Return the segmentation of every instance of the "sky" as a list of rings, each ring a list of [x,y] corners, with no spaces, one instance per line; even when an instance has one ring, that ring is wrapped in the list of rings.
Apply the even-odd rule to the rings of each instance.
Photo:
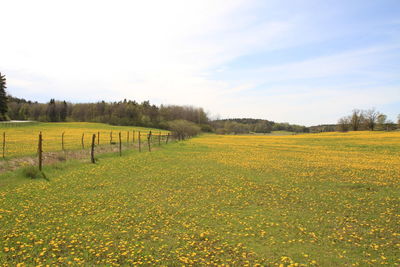
[[[118,101],[126,98],[140,102],[147,100],[155,104],[192,105],[202,107],[214,118],[250,117],[306,125],[336,123],[339,118],[349,114],[354,108],[363,109],[375,108],[393,120],[400,114],[400,0],[289,0],[184,0],[180,1],[90,0],[0,0],[0,72],[6,75],[10,95],[46,103],[51,98],[76,102]]]

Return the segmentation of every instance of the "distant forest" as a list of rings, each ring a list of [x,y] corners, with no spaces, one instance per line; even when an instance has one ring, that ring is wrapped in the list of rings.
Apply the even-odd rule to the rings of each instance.
[[[71,103],[64,101],[57,101],[52,99],[47,103],[40,103],[14,97],[8,95],[8,117],[13,120],[32,120],[46,122],[63,122],[67,121],[90,122],[97,122],[106,123],[114,125],[130,125],[161,128],[168,128],[168,121],[179,120],[185,120],[195,123],[201,127],[203,131],[211,131],[211,127],[209,123],[209,119],[205,111],[201,108],[186,106],[169,105],[167,106],[163,105],[159,106],[153,105],[148,101],[138,102],[129,100],[125,100],[117,102],[107,102],[103,101],[95,103]]]
[[[295,125],[287,123],[277,123],[277,122],[260,119],[242,118],[238,118],[234,119],[230,119],[216,120],[211,122],[212,127],[217,133],[222,134],[229,134],[233,133],[236,134],[253,132],[256,133],[269,133],[273,131],[278,131],[303,132],[309,132],[309,128],[304,126],[299,125]]]
[[[171,121],[182,120],[188,121],[198,125],[203,132],[214,132],[221,134],[268,133],[275,131],[286,131],[298,133],[319,132],[370,130],[394,130],[400,126],[400,117],[397,123],[387,120],[386,116],[372,109],[364,111],[354,110],[351,115],[341,118],[336,124],[313,126],[309,127],[260,119],[244,118],[211,120],[206,112],[202,108],[189,106],[167,105],[156,106],[148,101],[138,102],[129,100],[125,100],[117,102],[108,102],[102,101],[95,103],[71,103],[64,101],[57,101],[52,99],[47,103],[42,103],[34,102],[10,96],[7,96],[8,104],[7,117],[12,120],[30,120],[46,122],[63,122],[67,121],[90,122],[96,122],[107,123],[113,125],[118,125],[152,127],[164,129],[168,129]]]
[[[63,122],[68,121],[97,122],[106,123],[114,125],[130,125],[168,129],[169,125],[168,122],[176,120],[184,120],[195,123],[205,132],[209,132],[214,131],[221,134],[236,134],[253,132],[258,133],[267,133],[281,130],[295,132],[308,132],[309,130],[306,126],[292,125],[288,123],[277,123],[272,121],[257,119],[241,119],[211,120],[206,112],[201,108],[189,106],[167,105],[156,106],[147,101],[140,103],[135,101],[127,100],[116,102],[107,102],[103,101],[95,103],[71,103],[64,101],[57,101],[52,99],[47,103],[40,103],[14,97],[8,95],[8,109],[7,116],[13,120],[32,120],[46,122]]]

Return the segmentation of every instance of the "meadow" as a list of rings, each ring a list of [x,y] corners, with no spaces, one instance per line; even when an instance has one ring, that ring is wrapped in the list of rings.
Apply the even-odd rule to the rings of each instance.
[[[0,174],[0,265],[79,265],[213,265],[248,266],[252,265],[283,266],[354,266],[399,265],[400,237],[400,132],[351,132],[298,135],[294,136],[238,136],[204,135],[185,141],[164,145],[152,152],[126,151],[122,158],[109,154],[100,155],[97,164],[69,161],[45,167],[44,171],[50,180],[24,178],[21,170]]]
[[[85,148],[89,148],[93,134],[99,135],[99,144],[110,144],[110,137],[112,134],[112,142],[119,142],[119,132],[121,132],[122,142],[127,143],[129,138],[129,142],[133,143],[132,135],[135,135],[136,141],[139,130],[144,141],[149,131],[153,131],[154,134],[164,133],[168,132],[150,128],[126,126],[115,126],[99,123],[76,122],[56,123],[38,123],[33,122],[29,123],[15,123],[10,126],[6,123],[0,125],[0,137],[2,143],[3,133],[5,133],[6,137],[5,154],[6,158],[12,158],[22,156],[31,156],[37,154],[38,136],[41,131],[43,135],[43,152],[62,151],[62,135],[64,132],[64,150],[73,150],[82,149],[82,135]],[[96,143],[97,145],[97,136]]]

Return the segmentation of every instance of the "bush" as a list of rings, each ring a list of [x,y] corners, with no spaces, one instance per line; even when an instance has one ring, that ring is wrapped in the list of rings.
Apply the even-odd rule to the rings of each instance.
[[[34,179],[36,178],[40,178],[42,176],[40,171],[34,166],[28,166],[23,169],[23,175],[28,178]]]
[[[222,135],[226,134],[226,132],[225,128],[217,128],[215,131],[216,134],[221,134]]]
[[[224,125],[225,132],[228,134],[239,134],[248,133],[250,132],[250,128],[249,125],[232,121],[226,121]]]
[[[200,127],[193,123],[185,120],[176,120],[168,122],[168,127],[174,136],[180,140],[183,140],[189,137],[191,137],[195,136],[201,132]]]
[[[201,124],[200,127],[201,127],[201,131],[204,132],[212,132],[213,130],[213,128],[208,124]]]

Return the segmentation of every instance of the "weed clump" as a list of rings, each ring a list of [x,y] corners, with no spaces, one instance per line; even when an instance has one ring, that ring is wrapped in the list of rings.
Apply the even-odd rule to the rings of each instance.
[[[32,166],[28,166],[23,169],[23,175],[28,178],[34,179],[39,178],[42,176],[41,173],[36,167]]]
[[[57,158],[58,161],[62,162],[66,161],[66,156],[64,155],[58,155]]]

